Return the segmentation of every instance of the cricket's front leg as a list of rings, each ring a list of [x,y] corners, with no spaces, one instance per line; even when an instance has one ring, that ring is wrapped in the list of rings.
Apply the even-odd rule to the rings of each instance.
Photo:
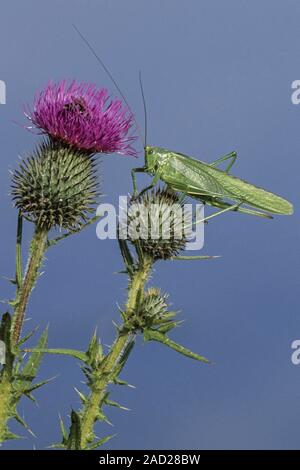
[[[131,171],[131,175],[133,186],[133,197],[137,197],[138,193],[136,177],[136,173],[143,173],[145,172],[145,168],[143,167],[139,168],[133,168]]]
[[[142,189],[144,190],[140,191],[142,192],[136,193],[136,197],[139,197],[149,190],[153,188],[159,180],[159,174],[156,174],[149,185]]]

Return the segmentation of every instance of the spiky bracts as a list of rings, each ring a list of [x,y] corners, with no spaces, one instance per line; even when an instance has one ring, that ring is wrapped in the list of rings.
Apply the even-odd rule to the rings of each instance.
[[[160,289],[152,287],[145,291],[140,300],[135,310],[130,315],[130,312],[121,312],[125,326],[129,329],[136,332],[140,331],[141,332],[149,328],[155,328],[164,329],[165,332],[180,323],[173,320],[176,315],[176,312],[168,311],[168,295],[161,293]]]
[[[77,229],[81,224],[86,223],[88,216],[94,209],[98,193],[98,184],[94,159],[86,154],[52,142],[48,141],[41,144],[32,155],[20,162],[19,168],[14,171],[12,179],[12,195],[15,205],[27,219],[33,222],[38,227],[47,231],[53,228],[57,227],[72,231]]]
[[[171,190],[158,188],[142,194],[137,199],[133,199],[128,211],[128,238],[132,243],[155,261],[161,259],[169,259],[174,257],[185,247],[187,240],[187,234],[191,226],[191,221],[186,219],[183,207],[185,201]]]
[[[87,83],[78,83],[74,80],[70,82],[63,80],[57,83],[49,82],[45,88],[36,94],[33,105],[33,109],[28,109],[25,114],[32,123],[41,133],[46,134],[55,141],[59,141],[67,145],[90,154],[99,153],[117,153],[136,156],[137,154],[132,145],[137,138],[130,133],[133,126],[134,116],[127,108],[123,107],[122,101],[110,99],[107,89],[98,89],[95,85]]]

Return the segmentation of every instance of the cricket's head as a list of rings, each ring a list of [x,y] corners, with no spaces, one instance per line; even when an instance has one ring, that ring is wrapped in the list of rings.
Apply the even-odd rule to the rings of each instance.
[[[162,149],[159,147],[146,146],[145,149],[145,165],[148,173],[155,173],[159,165],[159,161],[161,157],[161,153]]]
[[[158,155],[157,149],[156,147],[146,146],[145,149],[145,165],[147,169],[148,172],[153,173],[156,171]]]

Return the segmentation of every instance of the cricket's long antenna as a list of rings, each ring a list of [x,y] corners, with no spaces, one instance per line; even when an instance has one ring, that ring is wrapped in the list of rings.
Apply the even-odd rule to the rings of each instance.
[[[142,97],[143,102],[144,114],[144,145],[146,148],[147,142],[147,125],[148,121],[147,116],[147,112],[145,96],[143,87],[142,78],[142,73],[140,69],[139,74],[139,80]]]
[[[134,121],[136,125],[137,131],[141,139],[144,146],[145,148],[145,144],[141,129],[136,119],[131,107],[128,102],[126,97],[120,88],[118,84],[110,71],[96,52],[92,46],[74,23],[73,27],[78,34],[87,46],[96,59],[104,70],[111,80],[127,106],[131,113],[132,113]]]

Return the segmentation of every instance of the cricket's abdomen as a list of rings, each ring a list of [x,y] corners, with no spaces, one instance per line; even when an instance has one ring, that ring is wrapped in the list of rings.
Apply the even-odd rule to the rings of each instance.
[[[259,208],[269,212],[288,215],[293,213],[293,205],[288,201],[280,196],[240,179],[226,173],[224,173],[217,169],[209,167],[207,172],[211,173],[211,169],[214,173],[214,178],[222,185],[223,189],[229,198],[232,197],[235,201],[240,201],[251,206]]]

